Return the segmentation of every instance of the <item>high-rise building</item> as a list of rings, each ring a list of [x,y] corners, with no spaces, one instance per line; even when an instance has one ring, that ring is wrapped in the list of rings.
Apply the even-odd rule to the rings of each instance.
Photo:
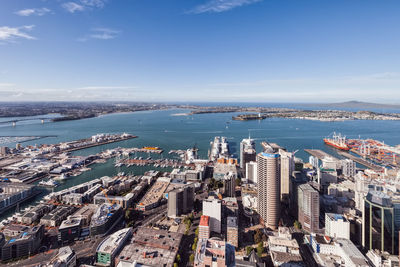
[[[328,236],[336,238],[341,238],[350,239],[350,222],[344,217],[341,214],[327,213],[325,215],[325,235]]]
[[[257,184],[258,179],[257,178],[257,162],[253,161],[246,163],[246,178],[248,183],[252,183]]]
[[[210,238],[210,224],[209,226],[210,217],[205,215],[202,215],[200,219],[199,226],[199,231],[198,238],[201,239],[206,239]]]
[[[345,159],[341,161],[342,167],[342,174],[346,177],[354,177],[356,174],[356,164],[353,160],[349,159]]]
[[[282,202],[288,203],[289,201],[290,185],[290,177],[295,169],[294,154],[295,153],[285,151],[284,149],[279,149],[280,158],[281,166],[281,179],[280,183],[281,183],[280,187],[281,193],[280,198]]]
[[[210,198],[203,200],[203,215],[209,216],[210,218],[209,223],[210,227],[210,231],[218,233],[221,233],[221,217],[222,201],[218,199],[214,198]]]
[[[256,159],[256,155],[255,144],[254,140],[249,138],[247,139],[243,139],[241,143],[240,144],[240,168],[244,169],[247,163],[251,161],[255,161]]]
[[[174,218],[190,212],[193,208],[194,198],[194,190],[192,186],[187,186],[183,188],[179,188],[169,192],[168,195],[168,217],[172,217]]]
[[[227,217],[227,243],[229,243],[235,247],[238,247],[239,243],[238,232],[239,234],[238,227],[238,222],[237,217]]]
[[[395,209],[390,196],[381,191],[370,190],[364,200],[362,232],[362,243],[363,247],[369,250],[373,250],[376,249],[382,252],[385,251],[389,252],[390,254],[394,254],[397,249],[398,244],[396,236],[397,229],[395,229]]]
[[[310,184],[303,184],[298,187],[298,219],[301,224],[303,229],[309,232],[316,232],[319,228],[319,220],[320,210],[319,195],[318,191],[313,188]]]
[[[265,226],[273,229],[277,229],[280,217],[280,156],[278,152],[270,146],[265,149],[265,152],[259,153],[257,156],[258,190],[258,211],[262,222]]]
[[[236,195],[236,176],[229,173],[230,174],[225,175],[224,180],[224,192],[225,196],[230,197],[235,197]]]

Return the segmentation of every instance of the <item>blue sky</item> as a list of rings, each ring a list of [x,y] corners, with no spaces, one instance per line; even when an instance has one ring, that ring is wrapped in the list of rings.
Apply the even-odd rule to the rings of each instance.
[[[400,0],[333,0],[329,1],[317,0],[0,0],[0,101],[57,100],[207,101],[266,102],[333,102],[357,99],[363,101],[390,103],[398,103],[400,99]]]

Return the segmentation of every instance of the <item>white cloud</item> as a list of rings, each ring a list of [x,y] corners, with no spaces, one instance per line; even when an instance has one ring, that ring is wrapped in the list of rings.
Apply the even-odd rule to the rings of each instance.
[[[108,28],[95,28],[91,30],[91,33],[85,36],[78,39],[78,41],[84,42],[90,40],[88,39],[93,39],[108,40],[116,38],[120,32],[120,31]]]
[[[32,40],[37,39],[29,34],[25,31],[29,31],[33,29],[34,25],[25,25],[27,26],[16,27],[12,27],[4,26],[0,27],[0,41],[12,42],[14,40],[19,38]]]
[[[68,11],[68,12],[73,13],[77,12],[78,11],[82,11],[86,8],[84,6],[75,2],[67,2],[63,4],[62,3],[62,7]]]
[[[204,13],[218,13],[230,10],[234,8],[242,6],[251,4],[262,1],[263,0],[208,0],[210,1],[202,5],[199,5],[195,7],[188,12],[187,13],[199,14]]]
[[[80,2],[84,5],[86,6],[99,8],[103,8],[105,4],[106,0],[81,0]]]
[[[62,7],[68,11],[68,12],[73,13],[86,10],[89,9],[89,10],[95,8],[102,8],[104,7],[107,0],[81,0],[79,1],[71,2],[67,2],[62,4]]]
[[[28,9],[23,9],[16,12],[14,13],[20,16],[32,16],[30,15],[42,16],[50,12],[51,12],[51,10],[47,8],[32,8]]]
[[[76,88],[78,90],[86,90],[90,91],[103,90],[115,89],[122,90],[136,89],[139,87],[131,86],[88,86],[84,87]]]

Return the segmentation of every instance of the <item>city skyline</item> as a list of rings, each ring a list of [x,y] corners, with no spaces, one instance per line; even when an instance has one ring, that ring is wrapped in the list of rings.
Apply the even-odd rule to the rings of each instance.
[[[400,4],[396,1],[387,1],[383,4],[375,1],[352,1],[318,2],[255,0],[154,1],[77,0],[47,1],[39,0],[19,1],[3,0],[0,15],[0,100],[5,101],[102,101],[106,100],[149,101],[273,102],[338,102],[356,99],[362,101],[384,103],[397,103],[400,98],[398,89],[400,82],[399,56],[396,49],[400,43],[398,31]]]

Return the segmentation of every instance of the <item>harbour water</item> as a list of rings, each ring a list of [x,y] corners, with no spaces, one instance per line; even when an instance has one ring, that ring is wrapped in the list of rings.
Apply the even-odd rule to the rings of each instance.
[[[281,119],[282,118],[248,121],[233,121],[232,117],[238,113],[206,114],[187,116],[182,115],[190,110],[174,109],[176,110],[148,111],[129,113],[113,114],[81,120],[43,123],[39,120],[28,121],[18,124],[14,127],[10,124],[0,124],[0,136],[51,136],[36,140],[24,142],[23,146],[44,143],[56,143],[86,138],[98,133],[121,133],[126,132],[138,136],[138,138],[72,152],[76,155],[88,155],[100,152],[106,149],[118,147],[129,147],[158,146],[164,150],[163,155],[150,155],[154,158],[163,157],[174,157],[167,152],[172,149],[186,149],[196,145],[199,149],[199,155],[206,158],[210,142],[216,136],[226,136],[230,144],[231,152],[237,155],[240,141],[250,135],[256,140],[257,150],[261,151],[260,141],[275,142],[291,151],[299,150],[295,155],[307,162],[309,156],[303,149],[320,149],[339,157],[333,149],[323,144],[322,138],[335,131],[339,132],[350,138],[371,138],[383,141],[390,145],[396,145],[400,143],[400,121],[369,121],[363,120],[335,122],[325,122],[305,120]],[[106,175],[114,175],[121,171],[141,175],[144,171],[155,168],[148,166],[138,166],[115,168],[113,158],[105,163],[89,166],[92,170],[85,172],[62,183],[62,185],[54,189],[56,191]],[[4,146],[15,146],[15,142],[0,144]],[[39,201],[46,191],[34,200]],[[0,217],[10,216],[10,212]],[[171,169],[159,169],[167,172]],[[21,206],[21,209],[31,202]],[[148,157],[147,153],[143,157]]]

